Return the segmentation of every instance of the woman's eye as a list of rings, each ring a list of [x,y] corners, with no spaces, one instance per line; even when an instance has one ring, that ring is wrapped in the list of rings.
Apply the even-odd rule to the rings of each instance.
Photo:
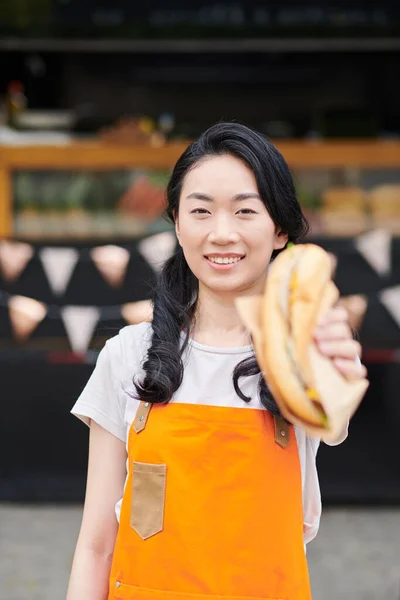
[[[191,211],[191,214],[206,214],[210,212],[205,209],[201,208],[199,208]]]
[[[242,209],[238,211],[237,214],[257,214],[256,211],[255,211],[251,209]]]

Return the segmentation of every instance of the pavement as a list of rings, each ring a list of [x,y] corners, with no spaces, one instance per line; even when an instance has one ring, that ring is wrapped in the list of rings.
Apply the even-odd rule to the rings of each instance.
[[[364,509],[355,508],[325,509],[319,534],[307,550],[314,600],[400,600],[400,508]],[[82,514],[82,506],[32,506],[0,505],[0,600],[65,600],[67,586],[71,563]]]

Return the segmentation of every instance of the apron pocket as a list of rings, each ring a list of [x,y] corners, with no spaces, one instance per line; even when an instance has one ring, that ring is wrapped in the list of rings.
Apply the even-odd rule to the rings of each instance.
[[[163,527],[165,502],[166,472],[167,468],[165,464],[152,464],[137,462],[133,462],[132,485],[131,526],[139,535],[142,539],[146,539],[162,531]]]

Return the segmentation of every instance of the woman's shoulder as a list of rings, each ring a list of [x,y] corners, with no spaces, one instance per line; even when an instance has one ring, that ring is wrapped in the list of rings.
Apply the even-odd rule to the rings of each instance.
[[[115,366],[117,371],[128,367],[130,371],[142,362],[151,341],[152,328],[150,322],[143,322],[138,324],[125,326],[114,336],[106,342],[106,349],[111,363]]]
[[[151,340],[151,334],[152,330],[151,323],[147,322],[143,322],[138,324],[125,326],[115,335],[107,340],[106,346],[110,355],[119,359],[123,358],[125,354],[131,355],[132,351],[136,351],[147,348]]]

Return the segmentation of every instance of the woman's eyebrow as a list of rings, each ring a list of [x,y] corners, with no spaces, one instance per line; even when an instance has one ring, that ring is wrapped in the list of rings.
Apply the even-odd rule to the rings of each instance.
[[[254,192],[249,192],[251,193],[242,193],[238,194],[233,197],[233,201],[240,201],[247,200],[253,198],[255,198],[261,200],[260,195]],[[186,199],[194,199],[207,201],[212,202],[213,198],[203,193],[199,193],[195,192],[188,195]]]
[[[234,201],[238,201],[247,200],[253,198],[255,198],[261,200],[260,195],[254,192],[249,192],[251,193],[244,193],[238,194],[235,196],[233,198]]]
[[[187,197],[187,199],[195,199],[209,201],[213,201],[213,198],[205,194],[196,192],[189,194]]]

